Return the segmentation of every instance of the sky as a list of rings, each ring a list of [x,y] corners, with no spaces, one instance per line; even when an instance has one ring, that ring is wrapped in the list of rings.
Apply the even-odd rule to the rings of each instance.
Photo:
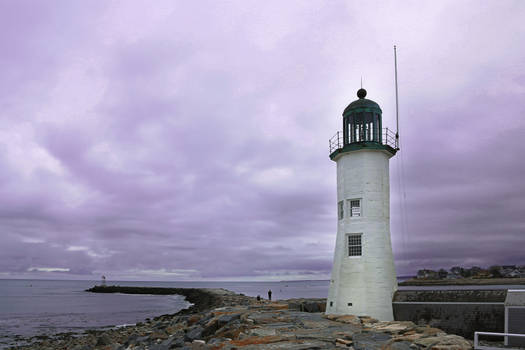
[[[337,227],[335,163],[329,159],[328,139],[342,128],[342,110],[354,99],[363,77],[363,86],[383,110],[383,125],[395,128],[395,105],[393,44],[398,48],[400,132],[401,151],[390,160],[392,244],[398,276],[412,274],[422,268],[525,263],[525,141],[525,1],[486,1],[124,1],[0,1],[0,278],[98,279],[103,274],[110,280],[258,280],[329,279]]]

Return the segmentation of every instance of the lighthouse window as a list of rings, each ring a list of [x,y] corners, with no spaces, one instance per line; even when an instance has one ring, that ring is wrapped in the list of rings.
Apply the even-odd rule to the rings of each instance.
[[[362,246],[361,235],[349,235],[348,238],[348,256],[361,256],[362,254]]]
[[[344,218],[344,203],[345,202],[341,201],[339,202],[338,203],[338,219],[341,220]]]
[[[357,217],[361,216],[361,203],[360,199],[353,199],[355,200],[350,200],[350,216],[353,217]]]

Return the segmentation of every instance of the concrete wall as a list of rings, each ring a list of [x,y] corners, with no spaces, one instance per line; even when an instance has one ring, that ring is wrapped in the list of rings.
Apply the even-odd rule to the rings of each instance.
[[[396,276],[392,253],[389,221],[390,217],[389,206],[389,158],[393,155],[383,150],[359,150],[340,154],[335,160],[337,164],[337,200],[345,203],[345,218],[338,221],[338,228],[332,273],[326,309],[327,314],[343,314],[368,315],[381,320],[392,320],[393,316],[391,303],[393,294],[397,286]],[[362,244],[362,256],[356,257],[348,257],[348,234],[361,234]],[[361,202],[362,213],[360,217],[350,217],[348,200],[360,198]]]
[[[525,334],[525,307],[508,307],[508,328],[507,332],[517,334]],[[525,348],[525,338],[513,337],[509,337],[508,340],[510,346],[523,347]]]
[[[401,290],[395,293],[393,301],[396,302],[470,302],[468,303],[477,302],[485,303],[489,302],[494,303],[494,302],[503,304],[506,300],[507,290],[503,289],[499,290],[492,290],[488,289],[484,290],[479,289],[460,289],[458,290]]]
[[[504,306],[501,304],[469,304],[465,303],[453,304],[398,304],[394,303],[393,306],[395,320],[411,321],[417,324],[427,324],[443,330],[448,333],[456,334],[472,340],[475,331],[496,332],[504,332]]]
[[[454,290],[442,291],[434,290],[432,291],[397,291],[394,296],[393,307],[395,320],[404,321],[411,321],[417,324],[427,324],[441,329],[448,333],[457,334],[472,339],[475,331],[504,332],[504,303],[506,290]]]

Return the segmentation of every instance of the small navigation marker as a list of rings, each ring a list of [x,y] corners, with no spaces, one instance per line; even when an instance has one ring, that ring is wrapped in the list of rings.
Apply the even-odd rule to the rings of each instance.
[[[106,285],[106,278],[103,274],[102,278],[101,285],[105,287]]]

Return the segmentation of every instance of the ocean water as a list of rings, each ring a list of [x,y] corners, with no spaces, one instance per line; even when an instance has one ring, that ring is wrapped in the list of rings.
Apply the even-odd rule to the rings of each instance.
[[[183,297],[175,295],[168,296],[150,295],[106,294],[89,293],[84,290],[98,284],[100,281],[13,280],[0,280],[0,348],[16,344],[18,336],[27,337],[67,332],[81,332],[88,329],[112,327],[127,324],[133,324],[159,315],[173,313],[190,306]],[[223,288],[246,295],[267,297],[267,290],[272,289],[272,299],[309,298],[326,298],[330,281],[293,281],[271,282],[145,282],[109,281],[109,285],[197,288]],[[497,285],[495,286],[441,286],[419,287],[400,287],[400,289],[523,289],[525,286]]]

